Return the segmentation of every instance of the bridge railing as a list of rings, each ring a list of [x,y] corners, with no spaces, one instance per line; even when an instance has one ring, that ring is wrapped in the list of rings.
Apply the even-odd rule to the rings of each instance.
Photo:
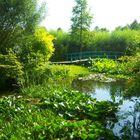
[[[83,59],[96,58],[109,58],[113,59],[121,57],[124,53],[123,52],[119,52],[107,51],[91,51],[93,52],[89,51],[85,51],[87,52],[80,52],[68,53],[66,57],[66,58],[68,61],[77,60]]]

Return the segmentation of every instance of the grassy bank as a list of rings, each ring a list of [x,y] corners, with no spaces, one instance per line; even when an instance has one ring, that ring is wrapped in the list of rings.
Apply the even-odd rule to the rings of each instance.
[[[90,73],[88,68],[83,67],[79,66],[71,65],[52,65],[48,64],[44,67],[40,67],[35,69],[36,70],[30,71],[25,72],[24,77],[24,81],[23,87],[29,87],[34,85],[43,84],[54,83],[61,84],[67,84],[67,86],[70,85],[71,81],[76,78],[80,76],[84,76],[89,74]]]

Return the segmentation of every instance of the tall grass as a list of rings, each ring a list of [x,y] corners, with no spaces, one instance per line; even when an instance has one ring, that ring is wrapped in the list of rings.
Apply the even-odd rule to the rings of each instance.
[[[55,81],[60,82],[63,80],[69,81],[69,82],[74,78],[78,77],[80,75],[85,75],[89,74],[89,70],[87,68],[79,66],[71,65],[48,65],[42,68],[40,68],[33,70],[35,69],[28,71],[28,70],[26,71],[25,69],[24,78],[24,83],[23,87],[29,87],[33,85],[46,84],[49,82]]]

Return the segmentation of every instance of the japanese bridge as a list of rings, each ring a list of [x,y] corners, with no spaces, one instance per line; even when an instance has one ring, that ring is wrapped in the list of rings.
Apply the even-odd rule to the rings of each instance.
[[[107,51],[88,51],[84,52],[79,52],[69,53],[66,55],[65,56],[65,61],[57,62],[53,62],[51,63],[58,64],[67,64],[78,63],[82,63],[86,62],[91,58],[105,58],[116,59],[120,57],[124,54],[123,52],[119,52]]]
[[[96,58],[108,58],[115,59],[121,57],[124,53],[123,52],[119,52],[107,51],[88,51],[84,52],[80,52],[68,53],[66,56],[66,60],[68,61],[79,60],[83,59]]]

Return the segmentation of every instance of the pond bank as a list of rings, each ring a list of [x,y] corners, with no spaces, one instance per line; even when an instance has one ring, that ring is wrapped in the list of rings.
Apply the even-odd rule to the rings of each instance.
[[[104,73],[92,73],[90,74],[85,76],[79,77],[73,80],[86,81],[90,81],[88,80],[99,82],[108,82],[106,83],[113,82],[120,82],[120,81],[124,82],[130,78],[131,77],[126,76],[128,77],[121,75],[108,75]]]
[[[84,77],[80,77],[76,79],[78,80],[85,81],[93,80],[91,81],[105,82],[116,82],[117,80],[113,78],[109,77],[108,77],[104,74],[90,74]]]

